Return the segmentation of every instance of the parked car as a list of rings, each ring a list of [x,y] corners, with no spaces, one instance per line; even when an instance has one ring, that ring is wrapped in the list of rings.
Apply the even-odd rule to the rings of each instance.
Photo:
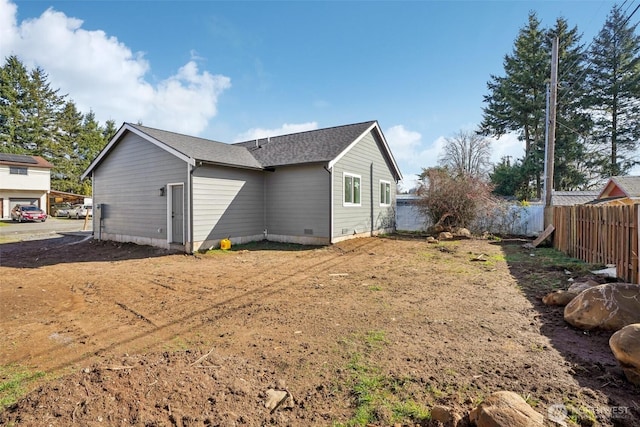
[[[68,215],[68,211],[71,207],[71,203],[63,203],[59,204],[55,204],[51,206],[51,210],[50,212],[51,216],[58,217],[67,217]]]
[[[67,218],[74,218],[78,219],[88,217],[86,216],[92,217],[92,206],[79,204],[75,205],[68,209],[67,214]]]
[[[27,221],[39,221],[44,222],[47,218],[47,214],[41,209],[34,205],[16,205],[11,211],[11,220],[20,222]]]

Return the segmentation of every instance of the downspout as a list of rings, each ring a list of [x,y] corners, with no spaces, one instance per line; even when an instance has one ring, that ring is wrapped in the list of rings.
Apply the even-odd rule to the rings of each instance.
[[[374,166],[373,161],[370,165],[370,236],[374,236],[374,182],[373,178],[374,170]]]
[[[334,168],[330,168],[330,169],[325,166],[324,168],[330,175],[330,196],[329,205],[330,209],[329,228],[329,243],[333,244],[334,232],[334,172]]]
[[[96,221],[95,210],[96,212],[97,208],[95,201],[95,185],[94,187],[95,179],[95,171],[91,171],[92,189],[91,195],[92,193],[92,199],[94,200],[93,205],[92,224],[94,239],[98,240],[98,241],[102,240],[101,237],[102,224],[103,220],[103,213],[104,205],[100,205],[100,214]]]
[[[197,164],[195,168],[190,162],[187,162],[188,181],[187,182],[187,225],[186,238],[184,243],[188,253],[192,254],[194,241],[192,233],[193,211],[192,191],[193,183],[193,174],[197,166]]]

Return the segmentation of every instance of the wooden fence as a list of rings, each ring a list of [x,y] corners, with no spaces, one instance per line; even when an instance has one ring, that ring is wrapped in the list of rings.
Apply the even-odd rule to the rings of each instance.
[[[618,278],[631,283],[639,283],[638,261],[639,217],[640,204],[621,206],[607,206],[579,205],[567,207],[554,207],[554,224],[555,230],[553,240],[554,247],[570,256],[589,263],[602,264],[615,264]]]

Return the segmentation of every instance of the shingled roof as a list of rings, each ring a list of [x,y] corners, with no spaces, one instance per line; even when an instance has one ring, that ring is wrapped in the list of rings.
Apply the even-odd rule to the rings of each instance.
[[[232,145],[246,147],[257,160],[265,167],[271,167],[298,164],[328,162],[334,159],[367,130],[376,124],[375,120],[360,123],[315,130],[242,142]]]
[[[596,199],[599,193],[598,191],[553,191],[551,198],[551,205],[556,206],[570,206],[587,203]]]
[[[129,123],[125,123],[115,136],[84,173],[82,178],[87,177],[125,132],[134,132],[158,146],[163,147],[193,164],[197,161],[234,167],[257,169],[262,169],[288,165],[333,162],[369,130],[377,129],[384,151],[387,156],[393,172],[397,179],[402,179],[399,169],[375,120],[359,123],[309,131],[230,144],[215,141]]]
[[[188,157],[201,161],[219,164],[250,168],[262,169],[262,165],[245,148],[211,140],[176,133],[147,127],[139,125],[127,124],[130,126],[183,154]]]
[[[640,176],[615,176],[610,178],[609,182],[608,182],[600,193],[599,198],[606,197],[613,194],[616,187],[618,189],[627,197],[632,198],[636,198],[640,197]]]

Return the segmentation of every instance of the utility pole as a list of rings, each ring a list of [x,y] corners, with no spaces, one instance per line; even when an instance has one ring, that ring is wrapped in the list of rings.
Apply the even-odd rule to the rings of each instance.
[[[558,57],[559,43],[557,35],[553,41],[552,49],[551,68],[551,84],[549,98],[549,104],[547,122],[548,128],[546,144],[545,173],[545,179],[544,183],[545,193],[544,224],[545,229],[553,223],[553,209],[551,202],[554,180],[554,162],[555,140],[556,121],[557,91]]]

